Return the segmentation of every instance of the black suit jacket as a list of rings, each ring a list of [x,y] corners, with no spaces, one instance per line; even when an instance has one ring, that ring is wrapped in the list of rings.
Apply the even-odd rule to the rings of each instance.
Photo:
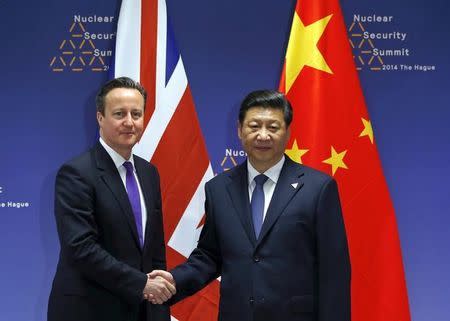
[[[256,239],[253,228],[249,201],[247,163],[243,164],[214,178],[206,184],[206,220],[197,247],[185,263],[171,271],[176,282],[178,292],[172,303],[191,295],[221,275],[219,321],[286,321],[295,320],[350,321],[350,267],[347,243],[336,182],[331,177],[305,166],[294,163],[287,156],[285,161],[263,224],[260,236]]]
[[[57,174],[55,188],[55,213],[61,248],[59,260],[49,300],[48,313],[48,321],[120,321],[136,321],[139,314],[145,314],[148,321],[165,321],[170,319],[168,308],[142,302],[142,294],[147,278],[146,274],[154,269],[166,269],[159,177],[156,168],[143,159],[134,155],[134,163],[146,204],[147,218],[144,249],[139,246],[138,236],[133,214],[126,190],[112,159],[99,142],[94,148],[62,166]]]

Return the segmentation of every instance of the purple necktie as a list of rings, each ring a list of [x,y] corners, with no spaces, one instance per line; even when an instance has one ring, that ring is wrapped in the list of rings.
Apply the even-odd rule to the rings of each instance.
[[[140,243],[141,249],[143,246],[143,242],[142,219],[140,197],[138,186],[135,177],[133,169],[133,164],[128,161],[122,163],[126,170],[126,187],[129,199],[134,215],[136,225]]]
[[[258,238],[260,233],[263,221],[264,208],[264,204],[265,200],[263,186],[266,181],[267,181],[268,177],[263,174],[260,174],[254,178],[256,185],[253,191],[251,199],[251,205],[253,222],[256,238]]]

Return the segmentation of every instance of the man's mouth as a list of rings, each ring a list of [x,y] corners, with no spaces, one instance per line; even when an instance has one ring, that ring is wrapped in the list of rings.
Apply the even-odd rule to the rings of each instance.
[[[254,146],[255,149],[264,151],[267,150],[271,149],[271,147],[269,146]]]

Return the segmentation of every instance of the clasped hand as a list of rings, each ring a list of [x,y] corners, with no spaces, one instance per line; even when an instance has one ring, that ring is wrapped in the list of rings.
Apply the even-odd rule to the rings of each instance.
[[[171,298],[176,292],[175,282],[172,276],[169,272],[161,270],[155,270],[148,274],[147,275],[147,282],[143,292],[144,299],[154,304],[161,304],[165,302]]]

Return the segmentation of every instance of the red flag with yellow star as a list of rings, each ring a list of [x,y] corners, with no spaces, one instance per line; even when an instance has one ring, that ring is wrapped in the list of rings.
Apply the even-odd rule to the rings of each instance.
[[[410,321],[410,315],[400,245],[394,211],[379,159],[372,128],[352,56],[338,0],[299,0],[296,6],[279,90],[286,94],[294,108],[294,118],[291,128],[291,139],[287,153],[292,159],[333,175],[338,182],[350,252],[352,271],[352,321]]]

